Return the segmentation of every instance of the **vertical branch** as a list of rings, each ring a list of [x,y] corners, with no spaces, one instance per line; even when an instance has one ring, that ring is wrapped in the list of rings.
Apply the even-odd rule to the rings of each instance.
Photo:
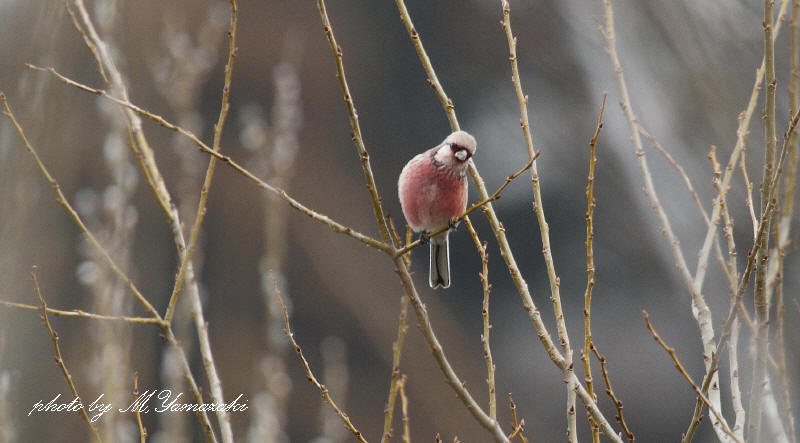
[[[722,215],[723,225],[723,233],[727,243],[729,259],[727,266],[730,274],[734,281],[731,291],[731,309],[736,309],[736,285],[738,280],[736,244],[733,237],[734,225],[729,213],[726,198],[726,191],[721,188],[720,180],[721,174],[720,166],[716,158],[716,147],[712,146],[708,158],[711,163],[713,172],[713,184],[718,194],[713,204],[719,207]],[[732,430],[739,440],[745,440],[743,435],[746,413],[742,403],[742,399],[738,366],[738,343],[740,324],[738,317],[733,319],[730,329],[730,335],[728,352],[731,395],[731,401],[735,416],[735,421]],[[742,313],[746,314],[743,305],[739,304]],[[699,404],[696,404],[695,412],[699,414]],[[692,424],[699,418],[693,417]]]
[[[402,423],[403,427],[402,442],[405,443],[411,443],[410,433],[410,429],[408,411],[408,401],[406,393],[405,388],[407,381],[406,375],[403,375],[398,384],[398,389],[401,399],[401,403]]]
[[[401,386],[405,376],[401,379],[399,366],[404,340],[407,330],[406,322],[409,300],[408,296],[404,295],[401,298],[401,308],[398,320],[398,326],[397,337],[392,347],[393,351],[392,370],[389,394],[386,406],[384,410],[384,424],[383,433],[381,439],[382,443],[388,443],[392,435],[392,430],[391,428],[394,409],[398,392],[402,389]]]
[[[488,265],[487,242],[481,242],[469,218],[465,217],[465,222],[481,258],[482,269],[479,275],[482,284],[483,294],[482,316],[483,330],[481,335],[481,339],[487,370],[487,383],[489,391],[489,414],[492,419],[497,420],[497,414],[495,376],[495,367],[493,360],[490,344],[490,333],[491,325],[489,321],[489,302],[491,287],[488,278]]]
[[[135,408],[135,413],[140,439],[140,443],[146,443],[147,435],[147,431],[142,422],[141,417],[141,413],[140,408]],[[134,373],[134,388],[132,394],[134,401],[139,398],[138,373]]]
[[[762,410],[766,372],[766,361],[768,353],[769,313],[769,302],[766,292],[766,276],[769,247],[770,225],[767,224],[759,246],[759,258],[757,262],[754,299],[757,330],[755,339],[756,349],[749,405],[750,418],[746,435],[749,442],[757,443],[760,439],[762,416]],[[768,206],[771,191],[770,186],[775,175],[776,140],[775,115],[775,103],[776,81],[774,69],[774,42],[772,37],[774,0],[764,0],[764,37],[765,81],[767,85],[764,114],[765,124],[765,155],[761,194],[761,213]]]
[[[779,410],[782,416],[782,422],[791,443],[796,443],[795,423],[790,392],[790,385],[786,365],[786,345],[784,335],[784,321],[785,299],[783,295],[782,281],[777,280],[775,292],[776,316],[775,328],[776,332],[776,341],[775,345],[778,363],[778,372],[781,402]],[[776,241],[777,267],[777,276],[784,276],[784,259],[791,241],[791,223],[794,211],[795,188],[798,158],[798,136],[796,132],[791,134],[790,141],[789,164],[783,186],[784,192],[781,208],[782,213],[779,222],[775,225],[778,233]],[[790,23],[791,43],[790,51],[791,77],[789,89],[790,110],[793,114],[800,105],[800,48],[800,0],[794,0]]]
[[[55,354],[55,360],[62,372],[74,397],[81,403],[80,396],[77,391],[71,375],[63,360],[59,344],[59,337],[55,330],[51,326],[47,313],[47,305],[41,293],[36,273],[37,267],[33,266],[31,272],[31,276],[33,283],[35,294],[39,301],[41,309],[41,319],[48,332],[53,343]],[[86,423],[96,441],[103,442],[96,428],[89,418],[85,407],[79,407],[79,414]]]
[[[590,157],[586,191],[587,209],[586,216],[586,234],[587,284],[584,296],[584,346],[581,356],[584,368],[585,379],[587,392],[597,402],[597,397],[594,392],[593,381],[590,362],[590,353],[593,346],[591,327],[591,307],[592,293],[595,282],[595,271],[593,245],[594,232],[593,225],[593,217],[595,205],[594,192],[594,185],[596,160],[595,149],[598,138],[603,125],[603,114],[607,95],[604,92],[595,132],[590,141]],[[599,429],[593,418],[589,416],[589,422],[592,433],[592,442],[599,443]]]
[[[567,404],[568,442],[577,442],[577,430],[575,404],[575,385],[573,379],[572,350],[570,344],[560,296],[560,280],[556,273],[552,255],[549,232],[549,226],[545,217],[539,177],[535,160],[531,168],[531,179],[534,202],[534,211],[536,215],[542,240],[542,250],[550,284],[551,299],[556,319],[556,327],[565,361],[567,365],[563,370],[567,385]],[[509,51],[509,58],[512,74],[512,82],[515,88],[520,110],[520,122],[529,158],[533,159],[535,155],[527,109],[528,97],[524,94],[519,73],[516,49],[516,39],[513,35],[510,19],[510,6],[507,0],[500,0],[504,19],[502,25],[506,35]]]
[[[514,430],[513,434],[509,438],[509,440],[513,440],[513,439],[518,437],[522,443],[528,443],[528,439],[523,434],[525,423],[524,419],[518,421],[516,405],[510,392],[508,395],[509,407],[511,412],[512,424]]]
[[[755,212],[752,194],[753,187],[748,174],[746,164],[746,148],[743,146],[741,153],[741,158],[739,164],[739,168],[741,171],[744,181],[746,194],[745,199],[745,203],[749,213],[752,224],[753,236],[755,239],[758,222]]]
[[[731,400],[735,416],[735,421],[732,430],[740,440],[744,441],[744,429],[746,417],[746,412],[743,405],[739,378],[738,343],[740,324],[738,317],[732,323],[728,349],[730,372]]]
[[[408,310],[409,298],[405,293],[401,298],[401,307],[398,319],[398,326],[396,339],[393,345],[392,371],[389,392],[386,406],[384,410],[384,425],[381,440],[382,443],[388,443],[392,435],[392,420],[398,393],[402,393],[405,376],[400,377],[400,371],[399,367],[404,341],[407,331],[407,325],[406,323]],[[394,239],[395,244],[402,245],[404,242],[400,239],[391,217],[387,217],[387,222],[391,233]],[[404,261],[406,268],[410,267],[411,261],[410,253],[404,256]],[[406,229],[405,244],[410,241],[412,233],[409,227]],[[408,423],[405,414],[403,420],[404,425]]]

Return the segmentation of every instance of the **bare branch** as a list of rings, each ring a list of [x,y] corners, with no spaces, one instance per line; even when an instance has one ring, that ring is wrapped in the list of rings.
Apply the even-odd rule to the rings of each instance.
[[[487,368],[487,382],[489,393],[489,416],[496,421],[497,418],[496,390],[495,381],[495,366],[493,360],[490,343],[490,333],[491,325],[489,321],[489,302],[491,287],[488,278],[488,264],[487,243],[481,242],[468,216],[465,219],[466,225],[481,259],[482,269],[479,275],[482,284],[483,294],[482,315],[483,331],[481,335],[481,341],[483,348],[484,357]]]
[[[716,408],[704,394],[700,387],[693,381],[691,377],[686,371],[676,355],[674,348],[668,346],[660,336],[654,329],[650,322],[647,312],[643,310],[643,315],[648,329],[654,338],[670,356],[678,370],[697,394],[703,401],[712,413],[716,416],[718,421],[722,426],[723,430],[736,441],[741,443],[741,441],[728,427],[724,419]],[[690,438],[689,433],[686,438]]]
[[[347,415],[339,408],[331,397],[326,387],[320,383],[313,373],[309,365],[302,352],[301,348],[295,339],[290,324],[288,311],[276,282],[273,278],[274,289],[282,308],[285,322],[285,331],[287,336],[291,342],[304,369],[308,380],[317,388],[324,399],[334,410],[342,420],[349,431],[362,443],[366,443],[365,439],[361,433],[353,424]]]
[[[78,309],[72,310],[61,310],[48,307],[47,312],[52,315],[66,317],[77,317],[88,318],[98,320],[120,321],[133,323],[161,325],[161,321],[157,318],[151,317],[137,317],[117,316],[105,315],[87,312]],[[18,308],[28,310],[39,310],[42,308],[32,305],[0,300],[0,305],[13,308]]]
[[[59,344],[59,337],[49,322],[47,305],[41,293],[36,273],[37,267],[33,266],[31,272],[31,276],[33,283],[35,294],[40,302],[41,319],[49,334],[52,341],[55,353],[55,360],[62,372],[74,397],[82,404],[81,398],[74,383],[71,375],[63,360]],[[103,442],[96,428],[88,416],[86,407],[80,407],[78,413],[86,423],[95,439],[99,442]]]
[[[137,106],[127,101],[115,97],[100,89],[96,89],[67,78],[52,68],[43,68],[28,64],[27,66],[32,69],[50,73],[63,82],[88,92],[99,95],[109,100],[127,108],[149,119],[166,128],[174,131],[188,138],[203,152],[212,156],[225,163],[261,188],[274,194],[285,201],[291,206],[306,215],[327,225],[336,232],[345,234],[379,250],[386,252],[393,251],[391,246],[361,233],[305,206],[290,196],[282,189],[270,185],[257,177],[251,172],[229,157],[214,150],[199,139],[196,135],[182,127],[169,122],[160,116]]]
[[[596,403],[597,397],[594,392],[590,360],[590,351],[593,346],[591,327],[591,309],[592,293],[595,282],[595,272],[593,243],[594,235],[593,218],[595,205],[594,194],[594,188],[596,157],[595,151],[598,138],[603,125],[603,116],[607,93],[603,95],[595,131],[589,143],[590,148],[589,169],[586,191],[587,208],[586,217],[586,233],[587,283],[584,295],[584,347],[580,357],[583,363],[587,391]],[[589,423],[591,430],[593,443],[599,443],[599,429],[593,417],[589,416]]]
[[[164,318],[167,323],[171,323],[178,299],[181,293],[187,271],[196,248],[200,227],[205,217],[208,193],[211,186],[217,158],[211,155],[201,190],[195,218],[190,233],[188,245],[182,258],[180,267],[175,279],[172,292]],[[224,69],[225,75],[220,110],[217,123],[214,127],[214,134],[212,148],[214,152],[219,152],[223,127],[229,108],[229,97],[233,64],[237,53],[236,44],[236,34],[238,17],[236,0],[230,0],[231,14],[230,27],[227,34],[229,42],[228,59]]]

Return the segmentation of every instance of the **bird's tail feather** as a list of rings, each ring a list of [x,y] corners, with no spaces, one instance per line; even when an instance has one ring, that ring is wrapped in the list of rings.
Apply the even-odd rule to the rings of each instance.
[[[448,288],[450,284],[449,255],[449,244],[448,233],[443,234],[430,239],[430,253],[429,276],[429,284],[431,288],[435,289],[439,287]]]

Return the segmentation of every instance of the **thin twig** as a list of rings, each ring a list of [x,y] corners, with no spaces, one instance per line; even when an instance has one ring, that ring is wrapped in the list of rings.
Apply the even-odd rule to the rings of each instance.
[[[145,443],[148,434],[146,429],[143,425],[140,408],[135,408],[135,414],[140,437],[140,443]],[[139,396],[138,373],[134,373],[134,389],[132,394],[135,401]]]
[[[684,169],[658,141],[656,138],[639,125],[639,130],[643,136],[647,138],[655,149],[661,153],[674,169],[678,172],[697,207],[707,226],[710,226],[711,221],[697,194],[691,181]],[[736,283],[725,263],[719,243],[718,237],[714,235],[712,243],[704,244],[702,248],[709,248],[713,246],[716,258],[730,286],[735,287]],[[706,255],[706,251],[700,250],[699,255]],[[703,263],[703,267],[707,267],[707,263]]]
[[[746,194],[745,195],[745,204],[749,213],[753,232],[753,236],[755,239],[758,221],[755,212],[752,194],[753,187],[748,174],[746,166],[746,157],[747,149],[743,146],[739,163],[739,167],[744,181]]]
[[[495,366],[493,360],[490,343],[490,333],[491,325],[489,319],[489,301],[491,289],[491,285],[488,279],[488,262],[487,243],[481,241],[469,218],[469,216],[464,219],[468,230],[479,253],[481,259],[482,269],[479,275],[483,291],[482,317],[483,331],[481,335],[481,341],[483,348],[484,357],[487,368],[487,383],[489,394],[489,414],[492,419],[497,420],[496,388],[495,381]]]
[[[41,293],[36,273],[37,269],[34,265],[31,271],[31,276],[33,283],[34,291],[40,303],[41,319],[49,334],[52,341],[55,353],[55,360],[62,372],[73,395],[82,406],[81,398],[74,383],[71,375],[64,361],[63,360],[59,344],[59,336],[51,325],[47,314],[48,310],[46,303]],[[79,414],[86,423],[95,439],[99,442],[103,442],[96,428],[90,419],[87,413],[87,408],[81,406],[78,410]]]
[[[623,412],[623,402],[617,398],[612,386],[607,369],[607,359],[599,351],[594,343],[592,343],[592,351],[600,363],[602,376],[604,380],[606,387],[605,391],[615,406],[616,412],[615,418],[620,425],[625,436],[630,443],[634,443],[635,437],[629,428],[625,420]]]
[[[591,307],[592,293],[595,282],[595,272],[593,242],[594,237],[593,218],[595,205],[594,188],[596,157],[596,146],[603,123],[603,116],[607,94],[604,93],[602,99],[595,131],[589,143],[590,149],[589,173],[588,173],[586,190],[587,210],[585,217],[586,221],[586,233],[587,283],[584,295],[584,347],[580,357],[583,363],[587,391],[596,403],[597,397],[594,391],[590,360],[590,351],[593,345],[591,327]],[[591,430],[593,443],[599,443],[600,437],[599,428],[593,418],[589,415],[589,423]]]
[[[61,310],[48,307],[47,312],[52,315],[66,317],[77,317],[88,318],[96,320],[100,320],[119,321],[132,323],[160,325],[161,321],[157,318],[151,317],[137,317],[115,316],[98,314],[84,311],[78,309],[72,310]],[[28,310],[40,310],[41,308],[37,306],[26,304],[0,300],[0,305],[13,308],[18,308]]]
[[[518,421],[516,406],[511,393],[508,393],[509,407],[511,412],[512,424],[514,430],[510,436],[509,434],[509,440],[513,440],[513,439],[518,437],[522,443],[528,443],[528,440],[523,433],[525,425],[524,419]]]
[[[384,413],[384,425],[382,437],[381,439],[382,443],[388,443],[392,435],[392,420],[398,393],[404,396],[403,386],[405,379],[405,374],[401,378],[399,368],[403,345],[407,330],[406,320],[408,311],[409,297],[404,294],[401,298],[401,307],[398,319],[398,324],[397,337],[393,345],[393,352],[392,371],[388,398]],[[397,232],[394,224],[391,218],[387,216],[387,222],[395,243],[399,245],[403,244]],[[404,260],[405,265],[408,269],[411,265],[411,259],[410,255],[405,255]],[[410,228],[406,231],[406,243],[410,239],[411,233]],[[403,418],[404,429],[408,423],[407,418],[404,413]],[[401,404],[404,409],[405,405]]]
[[[308,362],[304,356],[301,348],[295,339],[291,328],[288,311],[282,296],[277,285],[277,281],[273,280],[274,290],[282,309],[285,323],[285,332],[295,350],[300,361],[305,371],[308,381],[314,385],[319,391],[323,398],[334,410],[342,420],[346,428],[362,443],[366,443],[365,439],[361,433],[353,424],[347,415],[339,408],[331,397],[326,387],[320,383],[313,373]]]
[[[179,270],[176,275],[172,291],[164,318],[167,323],[171,323],[185,279],[186,273],[197,245],[200,227],[205,217],[208,194],[212,183],[217,157],[210,156],[205,177],[201,189],[195,218],[190,232],[188,245],[183,254]],[[214,135],[211,149],[219,153],[223,127],[229,108],[229,100],[231,80],[233,65],[237,53],[236,44],[236,34],[238,17],[236,0],[230,0],[231,14],[230,26],[227,33],[229,44],[228,59],[224,69],[224,82],[222,92],[222,96],[218,120],[214,127]]]
[[[392,368],[391,379],[387,404],[384,411],[384,426],[381,441],[386,443],[390,440],[392,433],[391,424],[392,426],[392,419],[399,387],[401,382],[400,377],[400,362],[404,341],[407,331],[407,326],[406,322],[409,300],[408,296],[404,295],[401,298],[401,307],[398,319],[398,325],[397,336],[392,348],[393,352]]]
[[[186,354],[170,326],[164,324],[162,327],[163,336],[177,354],[180,363],[183,371],[185,381],[188,386],[196,403],[201,404],[205,403],[199,387],[191,371]],[[204,409],[198,409],[196,413],[208,443],[216,443],[217,439],[212,428],[207,414]]]
[[[497,442],[508,443],[507,437],[497,421],[489,416],[474,399],[458,376],[447,358],[441,345],[433,330],[427,310],[418,293],[402,257],[394,257],[394,264],[402,283],[415,311],[418,321],[418,325],[432,352],[435,359],[447,382],[456,393],[479,424],[488,430]]]
[[[78,20],[72,8],[69,4],[68,0],[63,0],[64,6],[70,17],[74,27],[81,35],[85,44],[95,59],[98,72],[105,83],[109,84],[110,82],[106,73],[95,43],[92,40],[87,34],[85,30]]]
[[[643,310],[643,316],[646,322],[646,326],[654,338],[670,356],[678,370],[696,393],[703,401],[712,413],[715,415],[723,430],[736,441],[741,443],[741,441],[730,429],[727,425],[724,419],[716,408],[704,394],[701,389],[692,379],[680,362],[673,347],[668,346],[665,342],[655,330],[651,324],[647,312]]]
[[[400,395],[401,401],[402,424],[403,428],[402,441],[404,443],[411,443],[410,430],[410,426],[408,412],[408,399],[406,393],[405,388],[407,381],[407,376],[403,374],[399,382],[398,386],[398,390]]]

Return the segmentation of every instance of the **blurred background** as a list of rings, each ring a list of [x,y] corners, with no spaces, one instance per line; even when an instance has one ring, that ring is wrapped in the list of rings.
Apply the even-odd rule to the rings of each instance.
[[[603,19],[602,1],[511,1],[523,87],[528,96],[544,202],[570,337],[576,349],[582,342],[586,273],[585,224],[588,147],[604,90],[609,92],[604,128],[597,146],[595,233],[596,282],[592,314],[594,342],[607,359],[614,390],[624,404],[627,422],[639,441],[677,441],[688,427],[694,403],[692,392],[644,326],[643,309],[697,381],[703,377],[702,347],[687,292],[643,192],[628,126],[619,106],[619,90],[597,26]],[[380,439],[402,291],[387,257],[285,206],[221,163],[209,194],[208,209],[194,263],[215,358],[228,402],[242,393],[250,409],[231,415],[237,441],[334,442],[353,440],[306,378],[282,331],[269,273],[290,303],[294,334],[319,378],[369,441]],[[110,103],[24,66],[28,63],[51,68],[94,87],[105,88],[93,58],[60,2],[1,0],[0,86],[33,145],[87,224],[158,310],[164,312],[178,266],[172,233],[127,144],[121,112]],[[377,232],[329,48],[314,2],[240,0],[237,55],[222,146],[224,153],[315,210],[377,239]],[[715,194],[706,155],[713,144],[725,163],[736,141],[737,117],[747,104],[763,51],[762,2],[647,2],[616,0],[617,46],[638,118],[686,170],[708,212]],[[87,8],[126,80],[131,101],[195,132],[210,144],[219,109],[227,49],[228,3],[223,1],[88,0]],[[330,0],[328,8],[384,206],[398,226],[405,227],[396,193],[396,180],[405,162],[450,134],[448,122],[420,64],[393,2]],[[51,307],[121,315],[144,314],[61,207],[7,119],[0,122],[0,300],[37,305],[29,273],[36,264],[43,295]],[[511,77],[500,2],[407,0],[409,12],[463,127],[479,140],[475,162],[491,192],[527,161]],[[511,431],[506,393],[512,393],[532,441],[563,441],[566,430],[564,385],[531,326],[483,215],[471,216],[481,239],[488,241],[492,334],[500,423]],[[175,358],[155,327],[51,316],[67,364],[84,399],[103,395],[121,408],[132,401],[133,374],[138,372],[140,389],[173,389],[190,399]],[[36,311],[0,306],[0,441],[88,441],[88,427],[73,413],[28,413],[36,401],[72,397],[54,359],[52,345]],[[412,270],[436,331],[457,373],[482,406],[488,403],[482,347],[480,258],[464,226],[451,236],[453,287],[434,292],[426,287],[427,249],[414,250]],[[412,440],[490,441],[447,385],[419,331],[412,311],[399,371],[406,375]],[[511,184],[494,206],[505,227],[517,261],[552,334],[556,335],[529,180],[524,176]],[[209,157],[173,133],[146,120],[144,129],[188,234]],[[646,152],[662,202],[693,270],[706,228],[680,177],[649,144]],[[143,416],[151,441],[174,442],[203,440],[193,414],[151,414]],[[740,271],[753,238],[741,174],[736,174],[728,199],[736,227]],[[208,391],[187,296],[183,296],[174,325],[204,392]],[[789,32],[787,23],[776,43],[778,132],[788,126]],[[717,332],[728,311],[728,292],[713,256],[704,288]],[[138,433],[131,414],[109,413],[96,423],[107,441],[137,441]],[[757,198],[764,148],[760,101],[751,125],[747,159]],[[785,258],[786,324],[798,322],[796,253]],[[789,379],[798,377],[797,329],[786,328]],[[739,351],[745,401],[749,390],[750,334],[744,333]],[[615,411],[596,372],[599,403],[610,421]],[[705,419],[695,441],[716,440]],[[590,436],[582,411],[578,411],[581,442]],[[722,398],[729,398],[727,365],[721,372]],[[399,409],[393,427],[396,437],[401,430]]]

